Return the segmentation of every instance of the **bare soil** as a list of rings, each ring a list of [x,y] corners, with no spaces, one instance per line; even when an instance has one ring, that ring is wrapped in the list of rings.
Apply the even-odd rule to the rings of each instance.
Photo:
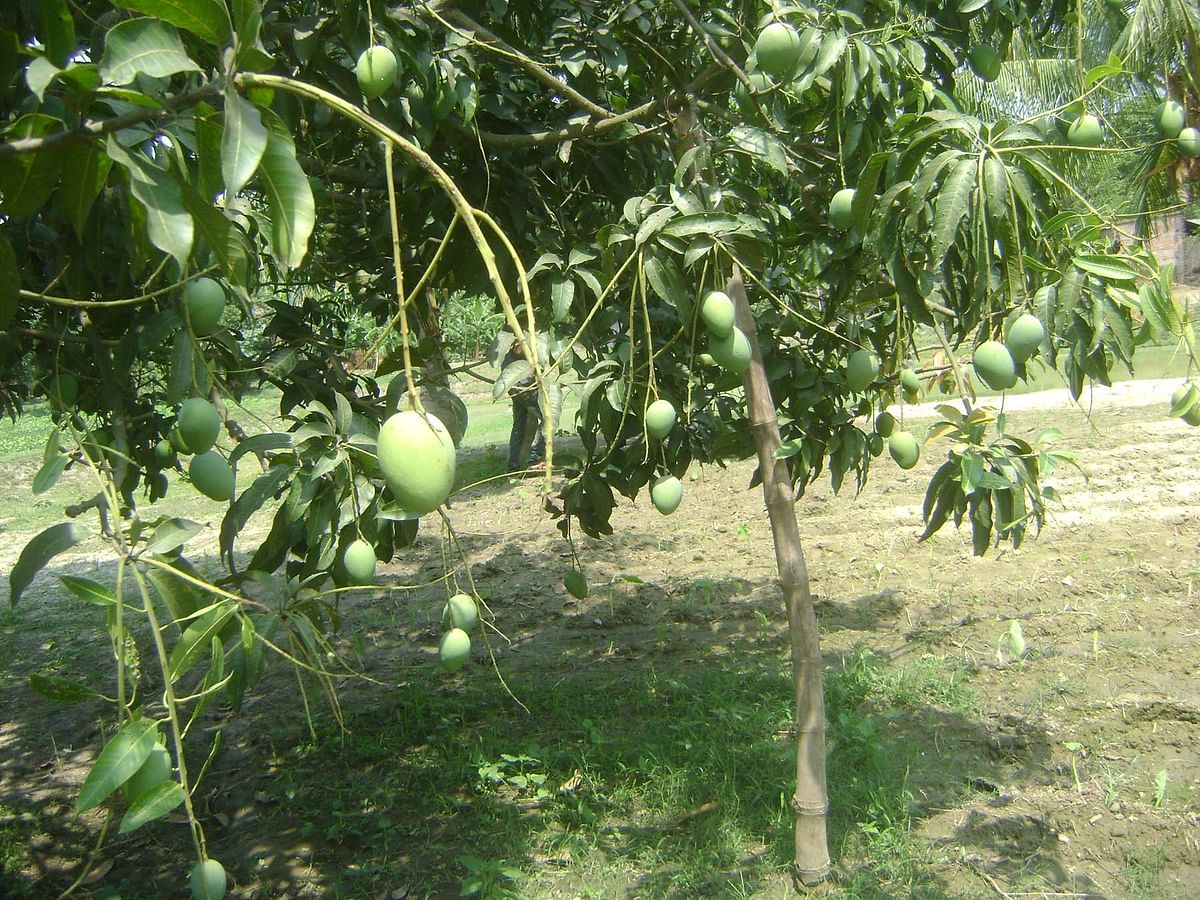
[[[1077,452],[1081,471],[1063,468],[1050,479],[1065,499],[1038,538],[973,559],[969,535],[949,529],[919,544],[922,493],[941,456],[935,444],[909,473],[882,459],[861,495],[813,487],[797,506],[830,669],[863,647],[896,665],[933,657],[968,679],[977,700],[972,716],[897,717],[886,739],[917,743],[921,762],[908,773],[916,829],[946,896],[1200,897],[1200,430],[1165,417],[1170,385],[1132,381],[1086,399],[1082,410],[1058,392],[1010,398],[1011,430],[1025,436],[1055,426]],[[544,518],[536,482],[512,480],[468,491],[455,502],[451,517],[471,556],[473,575],[506,638],[492,640],[500,673],[556,677],[593,670],[597,678],[662,658],[701,666],[718,654],[743,652],[750,634],[785,664],[785,627],[761,493],[748,488],[754,465],[743,463],[692,472],[680,511],[664,519],[645,501],[619,505],[610,540],[576,539],[592,592],[579,602],[562,591],[570,549]],[[52,896],[68,884],[97,834],[97,818],[70,812],[81,779],[96,749],[101,710],[87,705],[49,707],[24,685],[29,671],[51,668],[74,675],[81,659],[104,670],[107,648],[94,620],[64,629],[52,581],[44,575],[15,612],[0,619],[0,827],[29,836],[23,895]],[[322,855],[318,839],[287,828],[286,810],[265,807],[252,766],[276,729],[302,734],[293,681],[270,681],[226,731],[221,787],[200,800],[216,845],[232,858],[270,860],[261,871],[238,870],[238,896],[318,896],[312,874]],[[348,619],[365,616],[353,629],[364,668],[382,682],[396,683],[433,656],[440,627],[439,588],[368,593],[343,609]],[[99,879],[76,895],[86,896],[178,844],[178,829],[112,844]],[[381,575],[381,585],[420,586],[442,572],[438,542],[429,534]],[[999,648],[1013,621],[1021,622],[1029,650],[1016,661]],[[346,685],[344,705],[380,700],[373,685]],[[96,574],[100,558],[88,550],[58,568]],[[906,425],[922,432],[934,413],[928,408],[907,408]],[[571,879],[546,877],[545,896],[572,896]],[[10,561],[27,537],[9,532],[1,555]],[[787,882],[775,879],[759,888],[762,896],[783,896]],[[471,677],[496,677],[482,661]]]

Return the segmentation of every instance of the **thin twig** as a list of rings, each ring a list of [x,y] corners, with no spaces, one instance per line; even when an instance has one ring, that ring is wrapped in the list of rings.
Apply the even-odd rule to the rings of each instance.
[[[752,93],[756,93],[756,88],[742,69],[720,46],[708,31],[706,31],[682,0],[672,0],[673,4],[682,15],[696,34],[702,38],[710,52],[716,60],[732,72],[738,80]]]

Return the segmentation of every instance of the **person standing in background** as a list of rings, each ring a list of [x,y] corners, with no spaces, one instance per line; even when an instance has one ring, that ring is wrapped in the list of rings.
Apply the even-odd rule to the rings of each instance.
[[[510,435],[507,468],[511,474],[536,466],[543,461],[545,453],[545,438],[542,426],[543,418],[535,379],[531,373],[527,377],[517,382],[509,391],[513,409],[513,423]],[[502,361],[501,372],[514,362],[525,358],[524,347],[519,341],[515,341]]]

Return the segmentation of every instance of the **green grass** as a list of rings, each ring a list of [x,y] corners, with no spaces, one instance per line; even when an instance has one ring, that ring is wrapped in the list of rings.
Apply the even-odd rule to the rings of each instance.
[[[1134,370],[1132,375],[1123,364],[1118,364],[1112,374],[1114,383],[1130,380],[1185,378],[1188,373],[1188,357],[1173,347],[1155,346],[1143,346],[1136,349],[1134,356]],[[1015,395],[1067,388],[1066,380],[1056,371],[1035,360],[1028,367],[1029,379],[1021,381],[1005,393]],[[935,389],[925,395],[924,400],[934,401],[957,395]],[[977,389],[981,396],[992,396],[996,393],[977,384]]]
[[[487,886],[483,896],[553,897],[562,895],[664,897],[778,895],[787,881],[793,821],[790,802],[794,752],[791,679],[772,651],[717,657],[703,667],[634,663],[596,679],[594,672],[517,674],[509,682],[531,713],[523,713],[483,671],[449,682],[435,672],[418,670],[394,704],[356,703],[344,735],[327,722],[319,725],[317,739],[277,743],[267,765],[276,775],[267,793],[286,798],[288,819],[300,822],[301,836],[326,852],[321,889],[344,896],[370,896],[401,877],[417,892],[450,897],[476,879]],[[913,800],[906,778],[925,746],[891,726],[900,717],[919,718],[929,704],[966,709],[972,696],[959,673],[933,657],[892,666],[862,651],[825,678],[830,730],[831,844],[835,855],[853,863],[842,897],[945,896],[931,875],[931,851],[912,835]],[[941,777],[966,781],[962,773],[946,772]]]

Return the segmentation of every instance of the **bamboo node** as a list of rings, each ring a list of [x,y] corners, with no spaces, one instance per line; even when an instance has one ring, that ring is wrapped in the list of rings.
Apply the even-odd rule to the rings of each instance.
[[[751,419],[750,424],[751,428],[756,428],[768,425],[777,424],[777,417],[772,416],[766,419],[760,420]]]
[[[791,803],[792,808],[795,813],[800,816],[823,816],[827,814],[829,810],[829,805],[827,801],[817,802],[812,802],[803,800],[793,797]]]

